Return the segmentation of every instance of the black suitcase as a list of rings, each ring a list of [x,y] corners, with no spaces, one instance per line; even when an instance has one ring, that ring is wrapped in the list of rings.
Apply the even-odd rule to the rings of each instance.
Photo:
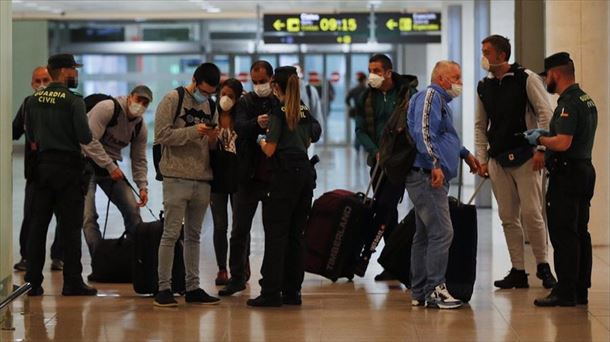
[[[94,255],[93,255],[91,264],[92,268],[92,273],[88,276],[88,280],[96,282],[107,283],[132,283],[132,269],[129,262],[133,259],[134,245],[133,240],[127,236],[126,231],[119,239],[101,239],[96,246]]]
[[[159,220],[151,222],[142,223],[137,227],[134,239],[135,243],[133,265],[133,285],[135,293],[144,294],[156,294],[158,291],[158,253],[164,225],[163,216],[163,212],[160,213]],[[181,294],[185,292],[185,270],[183,252],[183,236],[181,232],[181,237],[177,240],[174,251],[174,257],[172,271],[172,292]]]
[[[477,231],[477,214],[475,205],[461,203],[458,199],[450,197],[449,201],[451,220],[454,232],[453,240],[450,248],[446,276],[446,284],[449,291],[454,297],[465,302],[471,301],[476,275],[477,251],[478,232]]]
[[[396,227],[387,241],[379,257],[378,262],[387,271],[395,277],[408,288],[410,288],[410,266],[411,248],[416,229],[415,222],[415,213],[413,208],[408,214]]]
[[[108,222],[108,218],[110,206],[110,197],[107,201],[105,222],[102,237],[95,247],[95,252],[92,256],[91,264],[92,268],[92,273],[88,276],[88,280],[95,282],[106,283],[128,283],[132,282],[132,269],[130,265],[133,258],[134,248],[133,241],[128,235],[127,230],[117,239],[105,239],[105,235]]]
[[[134,291],[139,294],[156,294],[158,291],[158,252],[164,228],[164,224],[163,211],[161,211],[158,220],[152,222],[140,223],[136,228],[134,239],[134,252],[131,265],[133,274],[132,279]],[[178,293],[182,294],[186,292],[185,279],[185,270],[183,250],[183,228],[174,248],[174,257],[172,269],[171,289],[173,293]],[[137,198],[141,199],[138,192],[126,178],[122,178],[132,190]],[[151,209],[147,207],[148,210],[153,217],[155,216]]]

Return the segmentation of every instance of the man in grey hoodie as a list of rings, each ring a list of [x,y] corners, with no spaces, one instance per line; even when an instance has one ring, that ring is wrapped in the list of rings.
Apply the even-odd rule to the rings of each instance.
[[[218,120],[213,103],[209,98],[216,92],[220,79],[220,72],[217,66],[211,63],[203,63],[195,71],[190,85],[169,92],[158,105],[155,118],[155,143],[162,145],[162,155],[159,165],[163,180],[163,201],[165,212],[164,228],[159,249],[158,275],[159,281],[158,292],[154,300],[154,305],[163,307],[178,306],[171,291],[171,280],[174,255],[174,247],[179,237],[184,221],[184,258],[186,274],[186,290],[185,299],[187,303],[202,304],[217,304],[219,299],[211,296],[199,287],[199,271],[200,237],[205,212],[210,201],[210,182],[213,176],[209,160],[209,150],[215,148],[218,134],[217,124]]]
[[[86,241],[92,258],[95,253],[96,246],[102,238],[98,222],[98,216],[95,205],[95,196],[97,185],[101,188],[122,214],[126,230],[131,233],[135,233],[136,226],[142,222],[138,208],[145,205],[148,199],[147,192],[147,160],[146,156],[147,136],[147,128],[142,116],[152,99],[152,92],[146,85],[138,85],[131,91],[130,95],[104,100],[97,103],[88,113],[88,123],[93,136],[92,142],[83,148],[88,158],[92,160],[94,171],[85,200],[83,229]],[[140,202],[138,203],[132,191],[124,179],[124,175],[117,162],[122,160],[121,150],[130,144],[130,154],[133,179],[139,189]]]

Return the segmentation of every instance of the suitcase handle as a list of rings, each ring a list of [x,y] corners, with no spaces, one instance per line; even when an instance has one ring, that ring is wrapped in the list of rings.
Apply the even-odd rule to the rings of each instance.
[[[373,168],[373,172],[367,187],[366,193],[364,194],[363,203],[367,205],[367,199],[370,192],[371,188],[373,188],[373,198],[374,198],[380,186],[383,179],[384,173],[382,169],[380,168],[380,164],[378,160]],[[373,186],[374,181],[377,176],[378,172],[379,174],[379,178],[376,184]]]
[[[125,181],[125,182],[131,189],[139,200],[141,201],[141,198],[139,194],[132,184],[130,183],[126,177],[121,178]],[[155,219],[157,219],[157,217],[153,212],[148,205],[145,205],[149,212],[153,217]],[[162,220],[162,213],[160,216]]]
[[[472,204],[472,203],[481,190],[483,185],[485,184],[488,178],[483,178],[483,179],[476,188],[474,192],[470,198],[467,203],[468,205]]]

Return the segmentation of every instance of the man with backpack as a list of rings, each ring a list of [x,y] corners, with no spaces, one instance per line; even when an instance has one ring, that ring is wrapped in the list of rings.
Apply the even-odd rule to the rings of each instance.
[[[387,122],[395,111],[405,112],[409,97],[416,92],[417,80],[416,76],[406,75],[402,76],[394,72],[391,59],[384,54],[377,54],[370,58],[368,67],[369,71],[369,77],[368,81],[370,88],[365,91],[357,103],[356,124],[356,138],[369,154],[367,163],[372,169],[379,161],[381,139]],[[397,184],[388,180],[384,175],[375,195],[376,199],[373,209],[375,214],[372,229],[376,231],[383,225],[384,229],[384,238],[387,239],[398,222],[398,215],[397,206],[404,193],[405,187],[404,182]],[[385,271],[375,277],[377,281],[395,279],[392,275]]]
[[[536,260],[537,268],[536,275],[547,289],[552,288],[556,283],[547,259],[547,232],[543,217],[542,170],[545,166],[544,157],[546,148],[542,146],[534,147],[530,146],[520,133],[535,128],[548,129],[552,111],[542,80],[537,74],[516,64],[508,64],[512,48],[508,39],[498,35],[492,35],[482,41],[482,58],[481,67],[490,73],[477,86],[478,99],[475,117],[475,136],[476,154],[481,166],[478,175],[490,178],[509,251],[512,267],[506,277],[493,283],[500,289],[529,288],[528,275],[525,270],[524,247],[524,231],[526,231]]]
[[[186,291],[185,296],[186,303],[208,305],[219,304],[219,299],[209,295],[201,288],[199,275],[200,237],[205,213],[210,202],[211,182],[214,176],[210,164],[210,149],[215,149],[219,131],[216,127],[218,123],[218,116],[215,110],[215,104],[211,98],[217,91],[220,80],[220,70],[214,63],[202,63],[195,71],[190,84],[169,92],[158,105],[155,116],[155,143],[162,147],[159,168],[163,181],[163,201],[165,213],[163,232],[159,248],[158,277],[158,290],[153,305],[163,307],[173,307],[178,305],[171,290],[174,255],[175,246],[183,229],[184,233],[184,254]]]
[[[131,91],[130,95],[113,98],[107,95],[99,94],[90,95],[85,100],[88,112],[88,123],[93,136],[93,141],[83,148],[94,170],[94,175],[91,179],[85,201],[83,228],[86,242],[92,257],[95,253],[96,245],[103,238],[97,221],[98,217],[95,204],[95,196],[97,185],[103,190],[111,202],[115,204],[123,216],[126,231],[133,234],[137,225],[143,222],[138,209],[147,203],[147,160],[146,156],[147,136],[147,128],[142,116],[153,98],[151,89],[144,85],[138,85]],[[122,160],[121,150],[130,144],[130,155],[133,178],[139,192],[140,202],[137,201],[122,171],[117,162]]]

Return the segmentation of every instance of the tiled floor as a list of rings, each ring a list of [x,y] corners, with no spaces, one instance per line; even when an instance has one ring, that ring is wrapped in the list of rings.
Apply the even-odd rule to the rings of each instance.
[[[479,244],[477,281],[473,299],[470,304],[457,311],[442,311],[411,307],[409,292],[396,282],[375,282],[373,278],[381,269],[373,259],[365,278],[356,278],[352,283],[342,279],[335,283],[307,273],[303,287],[303,306],[272,309],[253,309],[246,307],[245,300],[259,293],[258,279],[263,250],[263,237],[260,213],[255,219],[252,241],[252,279],[247,290],[237,296],[224,299],[217,307],[200,307],[186,304],[179,298],[180,307],[173,309],[161,309],[152,306],[152,299],[135,295],[130,285],[95,284],[101,294],[92,298],[61,297],[61,273],[45,272],[45,296],[17,301],[13,307],[15,331],[1,331],[0,340],[65,341],[365,341],[445,341],[610,341],[609,268],[609,247],[594,248],[593,286],[590,292],[590,305],[571,308],[538,308],[532,305],[534,299],[547,293],[535,277],[535,264],[528,246],[527,267],[530,274],[530,288],[519,290],[494,290],[492,280],[502,277],[510,267],[503,236],[496,212],[489,209],[479,209]],[[319,152],[324,161],[320,164],[317,195],[335,188],[362,190],[369,178],[362,166],[364,158],[344,149],[331,149]],[[201,268],[202,287],[210,292],[216,292],[213,282],[216,272],[212,242],[211,217],[207,214],[202,237]],[[20,206],[23,200],[22,158],[16,154],[14,165],[15,172],[14,195],[15,258],[18,250],[17,236],[22,215]],[[119,236],[122,229],[121,217],[116,210],[111,208],[108,237]],[[153,181],[151,188],[151,207],[156,211],[161,208],[160,185]],[[84,275],[90,272],[90,260],[87,250],[83,248]],[[102,218],[105,208],[105,196],[98,191],[98,207]],[[15,273],[15,282],[21,284],[23,273]],[[408,211],[404,202],[400,207],[401,217]],[[151,220],[151,216],[143,211],[144,220]],[[472,192],[472,187],[465,187],[465,193]]]

